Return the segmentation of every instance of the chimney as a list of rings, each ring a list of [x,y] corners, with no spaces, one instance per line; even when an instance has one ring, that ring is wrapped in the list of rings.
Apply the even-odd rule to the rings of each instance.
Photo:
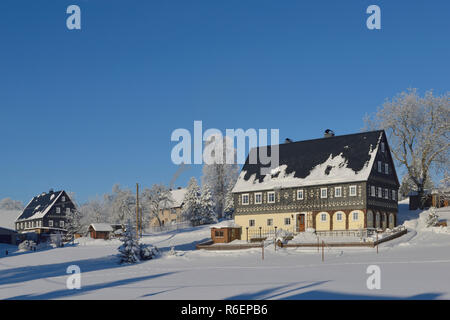
[[[334,132],[330,129],[326,129],[324,133],[324,137],[326,138],[335,136]]]
[[[285,144],[290,143],[294,142],[291,140],[292,139],[287,138],[285,140]]]
[[[54,189],[52,187],[50,190],[49,188],[49,193],[54,193]]]

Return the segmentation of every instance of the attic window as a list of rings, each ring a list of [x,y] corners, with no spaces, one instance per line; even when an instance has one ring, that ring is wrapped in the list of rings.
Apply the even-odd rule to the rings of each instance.
[[[329,175],[329,174],[333,167],[330,165],[329,164],[325,170],[325,174],[328,175]]]
[[[378,161],[378,172],[380,172],[381,174],[382,170],[382,162],[380,161]]]
[[[65,196],[62,196],[62,202],[65,202],[66,200]]]
[[[384,154],[385,150],[385,143],[383,142],[381,142],[381,150]]]
[[[389,164],[387,163],[385,163],[385,174],[389,174]]]

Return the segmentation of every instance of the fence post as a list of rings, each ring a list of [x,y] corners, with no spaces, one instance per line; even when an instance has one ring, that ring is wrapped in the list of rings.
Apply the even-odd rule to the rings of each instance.
[[[260,243],[262,243],[262,260],[264,260],[264,240]]]
[[[247,244],[249,242],[248,233],[248,231],[249,227],[246,227],[247,240]]]
[[[275,225],[275,233],[274,240],[275,252],[277,249],[277,228]]]
[[[319,250],[320,246],[319,237],[317,237],[317,252],[321,252]]]
[[[378,232],[376,232],[376,245],[377,255],[378,253]]]
[[[324,242],[322,239],[322,263],[324,260]]]
[[[262,238],[261,231],[262,227],[260,225],[259,230],[259,237]]]

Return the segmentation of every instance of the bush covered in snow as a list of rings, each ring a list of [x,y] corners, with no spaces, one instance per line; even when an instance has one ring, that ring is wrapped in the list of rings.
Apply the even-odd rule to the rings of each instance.
[[[428,215],[426,219],[426,226],[429,227],[433,227],[438,225],[439,221],[439,217],[436,212],[434,208],[429,210]]]
[[[26,240],[22,242],[21,242],[18,247],[19,251],[31,251],[35,250],[36,247],[36,243],[34,241],[30,240]]]
[[[134,229],[129,222],[124,233],[120,240],[124,243],[118,248],[119,254],[120,263],[136,263],[142,260],[149,260],[155,257],[159,252],[157,248],[151,245],[140,244]]]
[[[156,246],[144,244],[141,244],[139,245],[140,249],[140,259],[143,260],[148,260],[152,259],[158,255],[159,253],[159,251]]]

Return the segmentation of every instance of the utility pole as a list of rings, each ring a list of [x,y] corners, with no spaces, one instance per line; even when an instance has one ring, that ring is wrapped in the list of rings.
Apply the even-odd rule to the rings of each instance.
[[[136,234],[138,238],[139,236],[139,203],[139,186],[137,182],[136,185]]]

